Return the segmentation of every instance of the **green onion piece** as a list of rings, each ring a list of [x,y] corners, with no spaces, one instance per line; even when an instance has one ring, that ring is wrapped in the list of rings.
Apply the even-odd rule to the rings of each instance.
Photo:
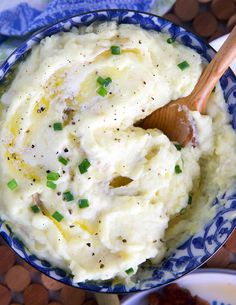
[[[79,167],[79,170],[81,174],[82,174],[86,173],[88,169],[91,165],[88,159],[87,158],[85,159],[80,163],[78,167]]]
[[[181,144],[175,143],[177,144],[174,144],[177,150],[180,151],[182,148]]]
[[[109,77],[108,77],[105,79],[100,76],[97,78],[97,83],[98,83],[102,86],[103,86],[107,87],[112,81],[113,80]]]
[[[55,190],[57,186],[54,182],[50,181],[47,181],[47,184],[46,184],[48,188],[50,188],[54,190]]]
[[[189,64],[187,61],[184,61],[182,62],[177,65],[182,71],[191,66]]]
[[[111,46],[111,53],[114,55],[120,55],[121,51],[119,46]]]
[[[73,201],[74,200],[74,196],[73,195],[70,191],[67,191],[63,193],[63,200],[67,201],[68,202]]]
[[[34,214],[35,212],[35,214],[40,212],[40,210],[38,206],[37,205],[33,205],[32,207],[31,205],[31,209]]]
[[[53,181],[57,181],[58,180],[60,176],[59,173],[55,172],[49,172],[47,175],[47,180]]]
[[[98,83],[103,86],[106,82],[105,79],[100,76],[97,78],[97,83]]]
[[[102,86],[98,88],[97,92],[99,95],[103,97],[107,95],[108,91],[107,93],[107,90],[103,87]]]
[[[89,203],[88,199],[80,199],[79,202],[79,208],[84,208],[89,207]]]
[[[184,209],[181,209],[180,213],[181,215],[185,213],[187,209],[186,208],[182,208]]]
[[[126,274],[131,275],[133,272],[134,274],[134,269],[132,268],[128,268],[130,269],[125,270]]]
[[[65,157],[59,156],[58,159],[58,161],[64,165],[67,165],[69,161],[70,160],[63,158]]]
[[[112,81],[111,77],[107,77],[105,80],[104,86],[107,87]]]
[[[53,218],[59,222],[61,222],[64,217],[64,216],[57,211],[56,210],[52,216]]]
[[[7,184],[8,188],[11,190],[12,190],[16,189],[18,185],[15,179],[10,180]]]
[[[175,168],[175,173],[178,174],[182,173],[182,170],[180,166],[178,165],[176,165]]]
[[[171,37],[167,39],[167,43],[170,44],[174,43],[175,42],[175,38],[171,38]]]
[[[58,122],[57,122],[53,124],[53,127],[54,131],[61,131],[63,128],[62,123]]]
[[[191,205],[192,203],[192,195],[190,193],[188,200],[188,205]]]

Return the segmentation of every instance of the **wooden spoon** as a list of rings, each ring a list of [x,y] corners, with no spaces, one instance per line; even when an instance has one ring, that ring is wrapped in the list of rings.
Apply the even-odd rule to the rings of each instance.
[[[190,111],[198,111],[202,114],[206,114],[206,108],[209,97],[217,82],[232,62],[236,55],[236,25],[230,35],[202,74],[198,82],[192,92],[189,96],[172,101],[163,107],[156,110],[140,122],[137,125],[145,129],[154,128],[158,128],[165,134],[166,134],[171,141],[175,141],[184,146],[190,142],[195,146],[197,143],[197,134],[193,119],[191,117]]]

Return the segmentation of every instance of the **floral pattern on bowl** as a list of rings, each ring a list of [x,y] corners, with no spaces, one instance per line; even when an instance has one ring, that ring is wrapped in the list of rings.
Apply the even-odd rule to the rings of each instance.
[[[23,258],[34,267],[51,277],[60,281],[66,284],[97,292],[118,293],[134,292],[160,286],[171,282],[190,272],[202,264],[221,247],[236,225],[236,192],[226,192],[221,197],[217,197],[212,204],[217,206],[217,212],[214,218],[199,232],[192,236],[179,247],[159,265],[153,265],[139,268],[136,283],[132,285],[118,284],[113,284],[112,281],[91,281],[83,283],[74,283],[71,274],[57,267],[53,266],[48,262],[38,258],[30,252],[11,230],[9,226],[2,221],[0,223],[0,233],[10,246]],[[40,42],[44,37],[53,35],[61,31],[68,31],[73,27],[77,27],[83,25],[88,25],[96,21],[116,21],[119,23],[126,23],[139,25],[145,29],[166,33],[181,43],[195,50],[209,62],[214,54],[213,49],[195,35],[178,26],[164,19],[151,14],[124,10],[105,10],[87,13],[66,19],[40,31],[34,35],[17,49],[0,67],[0,81],[2,80],[13,65],[24,57],[33,46]],[[231,70],[227,70],[220,82],[222,87],[230,116],[233,128],[236,129],[236,79]]]

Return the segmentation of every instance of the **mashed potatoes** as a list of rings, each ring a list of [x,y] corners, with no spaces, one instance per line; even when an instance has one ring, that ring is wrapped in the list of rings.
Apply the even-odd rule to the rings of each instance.
[[[165,35],[146,31],[134,26],[109,23],[52,36],[43,40],[20,66],[16,76],[10,87],[1,97],[2,114],[0,124],[1,159],[0,172],[0,214],[11,226],[33,253],[71,271],[75,281],[128,277],[136,272],[139,265],[149,259],[160,261],[166,252],[165,239],[169,221],[179,214],[185,214],[186,207],[206,206],[221,188],[230,186],[234,178],[236,140],[225,113],[223,97],[219,86],[213,94],[209,112],[211,117],[193,113],[198,126],[199,144],[196,149],[190,146],[183,148],[174,144],[159,130],[144,130],[138,127],[134,127],[134,123],[170,101],[191,93],[202,71],[203,66],[200,56],[192,50],[176,43],[168,43]],[[173,232],[181,232],[183,219],[175,226],[171,226]],[[203,197],[199,196],[205,185],[202,180],[210,177]],[[183,70],[178,65],[185,61],[190,65]],[[231,167],[227,168],[228,158],[232,158]],[[220,136],[224,129],[224,138]]]

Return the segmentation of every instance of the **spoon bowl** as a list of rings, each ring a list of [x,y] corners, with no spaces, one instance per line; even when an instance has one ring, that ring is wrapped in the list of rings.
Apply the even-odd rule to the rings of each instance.
[[[202,114],[206,114],[206,108],[210,95],[216,84],[232,62],[236,57],[236,25],[231,33],[211,62],[205,69],[191,94],[189,96],[175,100],[164,106],[156,110],[139,123],[139,126],[145,129],[153,128],[157,128],[167,135],[170,140],[177,142],[184,146],[190,142],[193,146],[197,146],[197,131],[193,119],[191,115],[191,111],[198,111]]]
[[[187,143],[192,142],[193,146],[197,145],[196,144],[196,137],[194,121],[191,117],[190,110],[188,106],[186,106],[188,102],[188,98],[183,98],[176,101],[173,101],[166,105],[155,111],[139,123],[139,126],[145,129],[156,128],[162,131],[166,135],[173,141],[185,146]]]

